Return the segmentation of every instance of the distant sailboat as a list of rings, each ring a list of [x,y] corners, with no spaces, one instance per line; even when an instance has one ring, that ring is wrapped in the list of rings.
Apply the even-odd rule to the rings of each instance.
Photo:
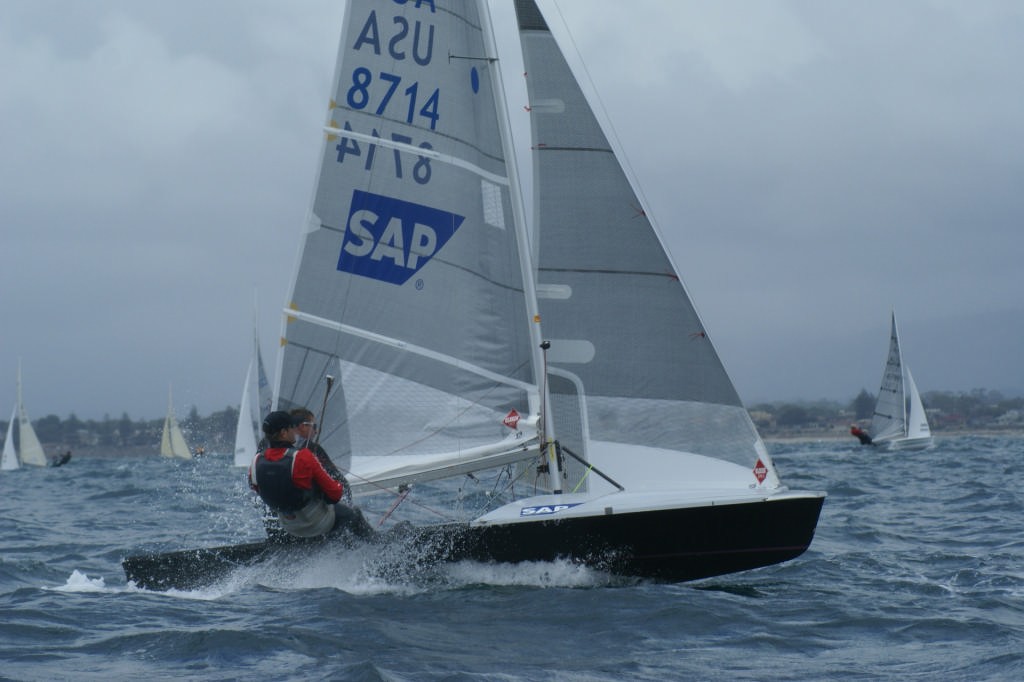
[[[22,394],[21,367],[19,362],[17,377],[17,402],[15,406],[5,439],[1,468],[6,470],[18,468],[19,464],[44,467],[48,464],[44,450],[33,428],[24,406]]]
[[[246,373],[239,410],[239,415],[236,431],[234,457],[233,462],[235,466],[248,467],[255,456],[259,439],[256,426],[270,411],[272,404],[272,390],[266,376],[259,343],[258,325],[254,325],[254,343],[252,357]],[[251,382],[254,370],[257,374],[257,389],[256,402],[254,408],[254,397],[251,390]]]
[[[236,428],[235,445],[233,462],[235,466],[242,467],[248,466],[252,461],[256,453],[257,443],[254,427],[255,422],[254,418],[255,414],[252,405],[253,401],[250,391],[251,376],[254,369],[255,358],[249,363],[246,375],[240,404],[238,420]]]
[[[932,445],[933,441],[925,412],[918,390],[907,365],[903,361],[894,311],[892,315],[889,352],[870,428],[872,443],[895,450],[913,450],[924,449]]]
[[[161,455],[165,457],[175,457],[183,459],[192,459],[192,453],[177,422],[173,406],[173,398],[169,390],[169,399],[168,412],[164,422],[161,444]]]

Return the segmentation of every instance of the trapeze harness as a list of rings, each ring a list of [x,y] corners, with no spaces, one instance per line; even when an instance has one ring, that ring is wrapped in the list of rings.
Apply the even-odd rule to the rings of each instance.
[[[290,534],[300,537],[314,537],[326,534],[333,529],[335,521],[335,510],[333,505],[327,503],[319,491],[302,489],[293,484],[292,473],[294,468],[296,448],[288,448],[282,458],[276,461],[269,461],[262,452],[258,454],[254,466],[254,474],[260,496],[276,514],[284,530]]]

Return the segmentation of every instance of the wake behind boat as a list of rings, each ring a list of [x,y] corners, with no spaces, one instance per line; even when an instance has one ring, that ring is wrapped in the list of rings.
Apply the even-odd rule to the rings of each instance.
[[[812,540],[825,493],[785,488],[706,331],[650,218],[619,162],[535,2],[514,3],[527,78],[534,170],[532,219],[527,219],[488,6],[483,0],[413,3],[350,0],[347,8],[314,199],[284,320],[284,345],[277,361],[277,410],[316,405],[325,376],[342,377],[320,415],[323,445],[345,472],[357,495],[392,495],[396,519],[424,483],[445,478],[494,475],[487,508],[463,520],[455,516],[461,500],[452,499],[452,521],[416,529],[409,537],[433,559],[511,562],[568,559],[614,573],[686,581],[774,564],[801,555]],[[263,543],[126,558],[125,573],[138,584],[167,587],[193,582],[226,566],[262,562],[282,549]]]

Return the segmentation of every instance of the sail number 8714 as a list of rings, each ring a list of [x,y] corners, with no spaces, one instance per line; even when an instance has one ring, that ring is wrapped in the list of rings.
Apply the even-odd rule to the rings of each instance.
[[[375,85],[373,76],[370,70],[364,67],[359,67],[352,72],[352,84],[347,93],[346,101],[353,110],[364,110],[376,100],[377,105],[374,113],[379,116],[383,114],[401,84],[402,78],[395,74],[380,72],[377,77],[377,82],[387,84],[383,86]],[[418,115],[428,120],[431,130],[435,130],[438,119],[439,88],[435,90],[420,107],[419,102],[419,82],[414,82],[403,91],[408,101],[405,122],[412,125],[419,105]],[[379,94],[380,89],[384,89],[383,95]]]

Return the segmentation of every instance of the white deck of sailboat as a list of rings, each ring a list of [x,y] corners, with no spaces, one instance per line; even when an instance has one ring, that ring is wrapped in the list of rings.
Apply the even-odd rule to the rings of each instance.
[[[588,474],[589,491],[538,495],[517,499],[481,516],[473,521],[473,525],[484,525],[527,522],[532,520],[576,518],[642,512],[823,497],[825,493],[813,491],[794,492],[783,486],[758,485],[751,469],[725,461],[693,453],[626,444],[591,441],[587,449],[590,463],[613,478],[624,489],[620,490],[594,472]],[[376,476],[392,475],[416,457],[354,458],[352,470]],[[642,454],[643,467],[623,467],[623,450],[631,451],[633,455]],[[690,472],[685,482],[679,482],[678,471]]]
[[[784,487],[769,491],[761,489],[738,491],[734,489],[711,490],[651,491],[632,492],[628,490],[611,492],[599,495],[580,493],[546,494],[517,500],[492,511],[474,520],[470,525],[481,525],[504,524],[542,520],[552,520],[681,509],[802,499],[813,499],[823,497],[825,493],[801,491],[793,492]]]

